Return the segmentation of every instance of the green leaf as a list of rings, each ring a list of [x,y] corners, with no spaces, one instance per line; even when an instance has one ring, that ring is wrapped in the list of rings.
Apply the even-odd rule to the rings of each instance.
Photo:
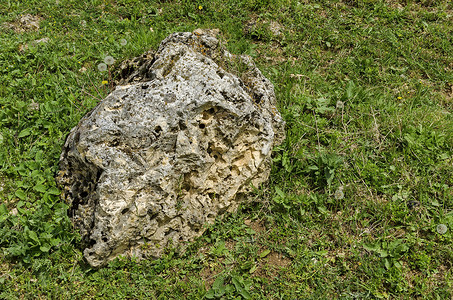
[[[274,76],[278,77],[280,73],[279,70],[273,67],[271,67],[271,70],[274,75]]]
[[[51,187],[48,191],[49,194],[56,195],[60,195],[60,190],[55,187]]]
[[[235,289],[235,287],[230,284],[226,285],[226,286],[225,290],[227,294],[233,293]]]
[[[263,258],[270,254],[271,251],[268,249],[263,251],[259,254],[260,258]]]
[[[291,172],[294,167],[293,163],[292,165],[290,159],[287,154],[288,153],[284,153],[282,159],[282,164],[283,166],[287,172]]]
[[[275,190],[278,195],[282,198],[286,197],[285,196],[285,193],[277,186],[275,186]]]
[[[383,293],[377,292],[372,293],[375,294],[373,295],[379,299],[388,299],[388,294],[384,292]]]
[[[212,286],[212,289],[217,290],[218,290],[222,287],[224,286],[224,277],[222,276],[218,276],[220,277],[217,277]]]
[[[18,190],[17,189],[15,193],[16,197],[17,197],[22,200],[25,200],[27,198],[26,194],[23,190],[19,189]]]
[[[384,262],[384,264],[387,270],[390,269],[391,266],[390,263],[389,259],[385,259]]]
[[[397,239],[391,242],[390,243],[388,248],[392,251],[396,249],[403,241],[402,239]]]
[[[222,241],[223,242],[219,242],[217,246],[213,251],[213,255],[214,254],[217,256],[223,256],[224,254],[228,252],[228,250],[225,246],[225,243]]]
[[[438,158],[440,160],[444,160],[449,158],[450,157],[448,153],[443,153],[439,155]]]
[[[369,251],[375,251],[375,252],[379,251],[381,247],[380,247],[379,243],[375,243],[377,244],[363,244],[364,249],[368,250]]]
[[[18,135],[18,138],[26,137],[26,136],[30,135],[31,132],[29,128],[27,128],[23,129]]]
[[[399,246],[397,250],[398,250],[399,253],[406,252],[408,249],[409,251],[409,246],[405,245],[407,244],[403,244]]]
[[[355,86],[354,82],[353,81],[349,81],[347,85],[346,91],[346,95],[347,99],[351,99],[353,97],[353,93]]]
[[[38,162],[43,160],[44,154],[43,156],[43,152],[44,151],[40,150],[35,154],[35,160],[38,161]]]
[[[239,290],[240,295],[245,299],[251,299],[251,295],[250,294],[247,290],[243,289],[240,292]]]
[[[40,245],[40,250],[43,252],[48,252],[51,248],[52,247],[48,244],[47,243],[43,244],[41,247]]]
[[[209,299],[213,299],[215,298],[215,294],[213,289],[211,289],[205,294],[205,298]]]
[[[16,244],[15,246],[11,247],[10,246],[7,250],[11,255],[16,256],[24,255],[28,247],[27,247],[24,245],[18,245]]]
[[[252,274],[256,271],[257,267],[256,265],[257,264],[253,265],[251,269],[249,271],[250,274]]]
[[[22,208],[25,204],[25,202],[21,201],[20,201],[16,203],[16,208],[18,209]]]
[[[235,287],[237,292],[245,299],[250,299],[251,297],[250,293],[244,288],[243,283],[243,279],[239,277],[235,276],[233,276],[232,279],[232,281]]]
[[[222,297],[225,293],[225,291],[226,289],[224,285],[223,285],[216,290],[215,291],[215,296],[218,298]]]
[[[33,188],[35,191],[43,193],[46,192],[47,188],[47,187],[41,184],[38,184],[33,187]]]
[[[379,249],[377,252],[381,255],[379,256],[383,258],[388,257],[388,251],[383,249]]]
[[[56,238],[52,238],[51,241],[51,245],[54,246],[58,246],[60,244],[61,240],[62,239]]]
[[[311,165],[306,168],[309,170],[315,170],[313,171],[319,170],[318,166],[314,165]]]
[[[232,281],[237,291],[241,290],[242,288],[242,286],[240,282],[238,277],[237,276],[233,276],[232,279]]]
[[[28,233],[28,235],[31,239],[39,244],[40,242],[38,237],[36,233],[36,232],[29,230]]]
[[[321,206],[317,206],[318,211],[322,214],[327,214],[328,212],[328,211],[325,207]]]
[[[0,216],[8,214],[8,211],[5,204],[1,204],[3,205],[0,205]]]

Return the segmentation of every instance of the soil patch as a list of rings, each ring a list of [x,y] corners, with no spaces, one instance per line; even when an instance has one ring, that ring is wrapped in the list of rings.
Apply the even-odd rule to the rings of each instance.
[[[17,33],[21,33],[35,31],[39,30],[40,27],[39,24],[41,20],[40,16],[36,16],[29,14],[27,14],[22,16],[15,21],[10,23],[6,23],[2,26],[13,30]]]

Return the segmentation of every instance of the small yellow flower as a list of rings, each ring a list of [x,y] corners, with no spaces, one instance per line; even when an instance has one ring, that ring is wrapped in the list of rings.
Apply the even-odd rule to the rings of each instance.
[[[199,5],[198,9],[201,10],[203,9],[203,6]]]
[[[398,100],[401,100],[403,98],[401,97],[397,97]]]
[[[106,80],[102,81],[102,85],[104,85],[108,84],[108,81],[104,81]]]

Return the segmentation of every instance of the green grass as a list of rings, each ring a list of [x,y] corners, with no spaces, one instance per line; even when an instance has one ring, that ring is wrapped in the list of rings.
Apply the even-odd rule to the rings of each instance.
[[[13,1],[0,1],[0,259],[0,298],[115,299],[199,299],[203,298],[300,299],[416,298],[449,299],[453,296],[453,56],[453,5],[446,1],[414,0],[356,0],[306,1],[232,0],[196,1],[69,0]],[[136,262],[120,258],[101,270],[92,269],[84,262],[78,245],[79,239],[66,214],[67,205],[61,202],[54,178],[65,137],[84,115],[109,93],[107,72],[99,72],[97,66],[109,54],[118,62],[136,56],[151,48],[156,49],[162,39],[174,31],[191,31],[200,28],[219,28],[230,52],[250,54],[265,75],[274,83],[280,110],[287,124],[287,140],[273,152],[274,163],[269,183],[257,189],[253,199],[236,213],[219,220],[182,255],[170,250],[161,260]],[[39,17],[39,30],[20,28],[20,17],[27,14]],[[447,225],[447,233],[437,233],[438,224]],[[43,38],[50,38],[46,43],[33,42]]]

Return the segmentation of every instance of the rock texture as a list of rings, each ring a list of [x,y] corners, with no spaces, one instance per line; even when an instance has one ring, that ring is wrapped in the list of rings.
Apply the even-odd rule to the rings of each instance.
[[[60,160],[60,171],[57,178],[70,209],[72,220],[81,233],[85,249],[84,256],[93,267],[102,266],[119,255],[142,257],[159,257],[168,245],[182,249],[192,240],[203,233],[205,224],[211,224],[217,216],[235,210],[240,202],[245,200],[250,188],[266,181],[269,175],[271,149],[284,140],[284,123],[275,106],[276,101],[272,85],[255,66],[249,57],[232,55],[212,36],[200,30],[191,33],[175,33],[166,38],[155,53],[150,52],[121,69],[123,86],[119,86],[80,121],[67,138]]]

